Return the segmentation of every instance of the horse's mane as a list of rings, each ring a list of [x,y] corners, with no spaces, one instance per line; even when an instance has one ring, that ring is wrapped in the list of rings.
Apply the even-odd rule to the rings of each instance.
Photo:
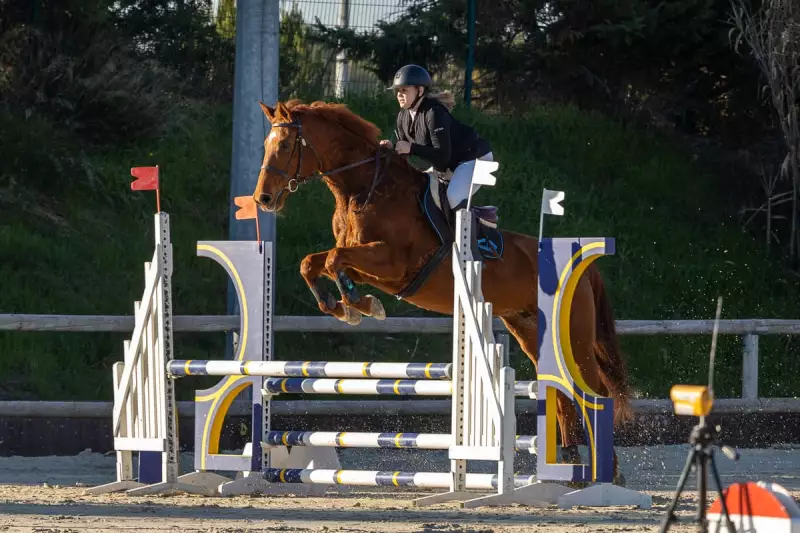
[[[288,110],[294,113],[314,115],[338,126],[348,131],[355,136],[367,143],[373,148],[377,146],[379,142],[380,130],[376,125],[360,117],[350,110],[345,104],[316,101],[306,105],[297,99],[289,101],[285,104]]]
[[[351,110],[345,104],[320,101],[315,101],[309,104],[303,102],[297,99],[293,99],[284,104],[289,111],[301,115],[308,114],[322,119],[326,122],[336,125],[348,132],[363,142],[367,148],[374,151],[378,149],[381,129],[373,123],[359,116]],[[400,157],[393,157],[390,164],[394,166],[399,166],[410,173],[413,182],[418,183],[424,181],[425,174],[410,164],[406,158]]]

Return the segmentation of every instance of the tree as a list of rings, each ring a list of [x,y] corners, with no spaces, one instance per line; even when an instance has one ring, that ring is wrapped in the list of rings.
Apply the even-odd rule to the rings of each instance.
[[[454,49],[463,49],[463,41],[459,30],[450,26],[454,18],[439,18],[439,5],[413,0],[406,12],[393,22],[378,21],[374,31],[359,34],[353,28],[325,27],[318,19],[308,37],[313,41],[335,50],[346,50],[349,59],[366,63],[365,69],[375,74],[384,84],[389,83],[399,66],[410,63],[425,65],[435,77],[438,69],[448,63],[449,53]]]
[[[217,32],[224,38],[231,40],[235,39],[236,27],[236,0],[221,0],[217,11],[216,24]]]
[[[746,95],[756,88],[758,70],[742,63],[727,43],[729,0],[595,0],[587,3],[570,0],[477,0],[475,65],[476,69],[475,105],[513,109],[542,100],[569,102],[588,108],[632,116],[675,127],[696,136],[732,132],[731,141],[745,145],[760,134],[760,117],[752,117],[746,104]],[[350,58],[371,63],[372,70],[387,83],[399,64],[414,62],[428,65],[434,72],[447,67],[465,69],[467,35],[466,6],[465,0],[409,0],[405,11],[393,21],[380,23],[375,31],[360,35],[351,29],[329,28],[317,23],[314,35],[328,46],[345,50]]]
[[[170,93],[175,88],[174,77],[155,61],[142,61],[131,42],[114,27],[106,2],[99,0],[37,0],[30,2],[19,0],[4,0],[0,5],[0,100],[11,110],[22,110],[28,115],[43,114],[89,139],[99,142],[114,142],[155,131],[173,105]]]
[[[789,259],[792,266],[797,269],[800,258],[800,233],[798,229],[798,195],[800,188],[800,128],[798,124],[800,100],[800,9],[794,0],[765,0],[757,10],[751,10],[746,0],[732,0],[733,12],[732,21],[735,27],[732,33],[736,50],[744,42],[749,46],[750,54],[766,80],[763,94],[771,103],[786,145],[786,153],[781,166],[781,175],[791,182],[791,217],[789,249]]]
[[[281,19],[279,41],[280,53],[279,80],[280,94],[278,99],[297,98],[306,99],[319,98],[324,95],[326,77],[334,58],[335,52],[309,38],[310,29],[304,21],[301,11],[294,4],[291,10],[283,13]]]
[[[234,70],[234,41],[218,33],[212,17],[212,0],[117,0],[112,11],[116,28],[134,43],[135,48],[140,57],[158,61],[161,65],[174,71],[181,82],[183,93],[194,97],[228,101],[232,98],[232,90]]]

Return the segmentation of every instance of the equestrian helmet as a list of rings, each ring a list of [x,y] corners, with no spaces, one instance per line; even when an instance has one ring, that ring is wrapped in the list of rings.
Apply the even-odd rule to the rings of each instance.
[[[431,87],[432,81],[430,74],[422,67],[414,64],[410,64],[402,67],[397,71],[393,79],[393,85],[388,89],[396,89],[402,86],[423,86],[427,88]]]

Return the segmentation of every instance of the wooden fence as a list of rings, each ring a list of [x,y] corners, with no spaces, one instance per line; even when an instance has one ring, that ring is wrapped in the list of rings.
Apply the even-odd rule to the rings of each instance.
[[[452,332],[452,318],[404,317],[389,317],[382,322],[367,317],[357,326],[352,326],[327,316],[276,316],[274,322],[275,332],[405,333],[428,334],[446,334]],[[719,334],[742,336],[743,351],[742,398],[748,400],[758,400],[759,336],[764,335],[800,335],[800,320],[758,319],[743,319],[739,320],[720,320]],[[134,316],[61,315],[6,314],[0,316],[0,331],[121,332],[133,332]],[[617,320],[616,325],[620,335],[708,335],[713,331],[713,320]],[[173,320],[174,332],[211,332],[234,331],[239,328],[239,317],[235,315],[208,316],[174,315]],[[500,319],[494,319],[495,331],[501,333],[507,331]]]

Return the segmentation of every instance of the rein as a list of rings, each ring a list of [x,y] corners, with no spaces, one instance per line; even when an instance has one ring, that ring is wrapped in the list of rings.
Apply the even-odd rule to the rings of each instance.
[[[297,132],[294,145],[287,164],[287,170],[296,150],[299,150],[294,177],[290,177],[289,173],[284,169],[277,168],[270,165],[262,165],[260,169],[276,173],[288,179],[288,183],[280,192],[275,202],[279,201],[284,194],[289,194],[297,191],[300,185],[329,176],[334,175],[370,162],[375,162],[375,170],[369,192],[363,204],[355,212],[360,213],[369,203],[377,186],[382,180],[389,166],[392,151],[386,153],[376,150],[375,156],[326,171],[321,171],[321,159],[315,147],[302,136],[302,126],[299,117],[294,121],[275,124],[271,127],[290,127],[297,128]],[[306,146],[311,148],[314,153],[318,163],[318,168],[312,173],[300,178],[300,172],[304,154],[303,150]],[[381,162],[383,158],[387,159],[386,165],[382,167]]]

